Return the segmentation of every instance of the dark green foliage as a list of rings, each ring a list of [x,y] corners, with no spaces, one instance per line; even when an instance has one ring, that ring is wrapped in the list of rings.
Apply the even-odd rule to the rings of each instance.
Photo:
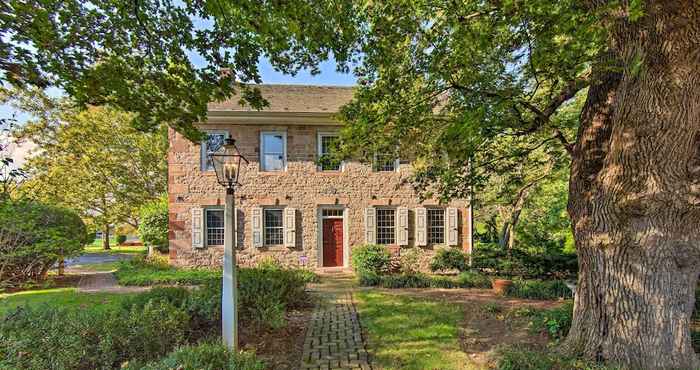
[[[466,254],[456,248],[450,248],[446,249],[440,249],[436,254],[431,261],[430,266],[431,271],[435,272],[438,271],[457,270],[461,272],[466,270],[469,268]]]
[[[122,234],[118,234],[117,236],[116,234],[116,243],[120,245],[126,242],[127,238],[127,236]]]
[[[5,317],[0,322],[0,368],[45,369],[104,369],[117,368],[126,360],[149,361],[168,353],[174,347],[185,343],[185,335],[189,320],[188,314],[165,302],[151,301],[141,307],[135,307],[131,309],[117,309],[103,310],[88,308],[78,310],[52,307],[19,308]]]
[[[546,281],[538,280],[528,280],[516,279],[506,292],[506,296],[533,299],[547,299],[568,298],[572,298],[572,292],[562,280],[550,280]]]
[[[352,249],[352,265],[356,273],[361,275],[365,273],[382,274],[388,272],[390,265],[390,254],[385,246],[373,244],[366,244]]]
[[[443,276],[433,276],[419,273],[407,274],[402,274],[380,275],[369,273],[359,275],[359,283],[363,286],[378,286],[386,288],[443,288],[447,289],[454,288],[491,288],[490,279],[483,275],[472,272],[464,272],[455,277]]]
[[[502,370],[612,370],[620,368],[606,366],[584,361],[579,359],[569,358],[558,355],[553,351],[544,352],[533,350],[528,348],[506,347],[502,347],[497,352],[498,361],[495,369]]]
[[[539,250],[518,244],[510,250],[501,247],[496,243],[477,243],[472,255],[472,267],[487,272],[504,276],[519,276],[527,278],[544,277],[561,277],[574,275],[577,271],[577,255],[573,252],[564,252],[561,247],[553,246]]]
[[[42,280],[46,272],[61,258],[67,258],[79,255],[85,242],[86,230],[85,224],[75,212],[59,207],[28,201],[5,201],[0,203],[0,289],[16,286],[29,282]]]
[[[533,311],[530,326],[531,330],[537,333],[546,333],[550,339],[557,340],[557,341],[563,339],[568,333],[571,327],[573,316],[573,301],[567,301],[566,303],[556,308],[547,310],[539,310]]]
[[[220,344],[205,343],[194,346],[185,346],[178,349],[159,361],[152,362],[144,366],[140,366],[136,364],[127,367],[126,370],[264,370],[266,365],[257,359],[254,353],[240,352],[242,353],[233,353],[227,350],[226,347]]]
[[[182,307],[184,303],[190,295],[190,293],[187,289],[178,287],[155,287],[147,291],[134,296],[122,302],[122,305],[126,310],[133,307],[138,308],[142,308],[150,301],[166,302],[176,307]]]
[[[153,246],[161,252],[164,253],[168,251],[168,233],[169,221],[167,196],[162,196],[157,200],[153,201],[146,204],[140,208],[140,214],[138,230],[140,238],[146,246]]]

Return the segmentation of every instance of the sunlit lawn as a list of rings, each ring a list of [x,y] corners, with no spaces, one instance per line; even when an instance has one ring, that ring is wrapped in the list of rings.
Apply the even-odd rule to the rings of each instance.
[[[96,240],[96,242],[92,244],[85,246],[84,251],[86,253],[108,253],[112,254],[117,253],[129,253],[133,254],[146,253],[147,250],[145,246],[117,246],[115,242],[110,242],[110,250],[104,250],[101,244],[101,240]]]
[[[71,265],[71,268],[75,269],[79,269],[83,271],[90,272],[103,272],[116,271],[119,265],[119,262],[104,262],[105,263]]]
[[[2,316],[12,309],[19,306],[35,306],[44,304],[59,307],[81,307],[96,306],[106,308],[120,303],[133,294],[97,293],[80,293],[74,288],[56,288],[54,289],[36,290],[7,294],[0,294],[0,316]]]
[[[370,351],[374,356],[373,360],[375,364],[384,369],[472,369],[471,362],[467,355],[460,349],[459,328],[464,316],[462,305],[412,298],[374,292],[357,292],[360,320],[367,331]]]

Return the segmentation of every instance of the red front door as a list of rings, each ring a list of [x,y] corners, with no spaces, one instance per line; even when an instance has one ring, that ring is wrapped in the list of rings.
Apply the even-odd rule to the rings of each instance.
[[[323,219],[323,267],[343,266],[343,220],[339,218],[337,219]]]

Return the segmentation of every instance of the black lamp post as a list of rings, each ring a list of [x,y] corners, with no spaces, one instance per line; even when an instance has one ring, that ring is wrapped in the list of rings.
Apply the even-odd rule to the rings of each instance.
[[[237,276],[236,272],[235,243],[235,188],[241,185],[238,181],[241,172],[248,163],[248,159],[241,155],[232,138],[226,138],[224,145],[217,151],[208,155],[213,164],[218,183],[226,189],[225,207],[223,277],[222,306],[222,334],[225,345],[230,349],[236,351],[238,343],[237,289]]]

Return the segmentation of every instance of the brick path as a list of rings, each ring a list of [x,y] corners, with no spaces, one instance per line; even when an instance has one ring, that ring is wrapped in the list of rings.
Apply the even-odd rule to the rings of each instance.
[[[302,359],[302,369],[320,369],[324,370],[341,369],[372,369],[361,333],[361,329],[350,288],[343,292],[325,292],[322,296],[321,302],[314,311],[311,324],[307,330]]]

